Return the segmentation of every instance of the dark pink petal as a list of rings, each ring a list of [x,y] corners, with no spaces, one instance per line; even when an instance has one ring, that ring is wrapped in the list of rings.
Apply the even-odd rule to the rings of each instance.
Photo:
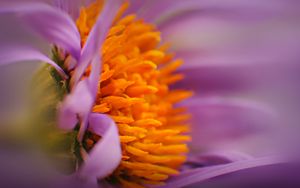
[[[53,66],[59,73],[63,78],[67,78],[67,76],[61,68],[54,62],[45,55],[40,52],[40,51],[29,46],[2,46],[0,50],[0,56],[1,62],[0,60],[0,65],[3,65],[20,61],[41,61],[49,64]]]
[[[200,149],[211,149],[211,147],[223,147],[227,143],[235,141],[236,142],[247,136],[269,131],[272,127],[276,125],[278,114],[271,108],[267,105],[249,100],[235,99],[230,99],[215,97],[208,98],[196,98],[185,101],[182,105],[188,107],[192,116],[191,123],[191,134],[193,139],[191,143],[192,149],[197,151]]]
[[[187,172],[182,172],[179,176],[171,178],[168,182],[166,186],[162,186],[165,188],[171,187],[174,188],[188,186],[197,183],[199,183],[212,178],[227,174],[243,170],[257,167],[270,165],[283,163],[288,162],[284,159],[282,159],[278,157],[261,157],[263,158],[258,158],[238,161],[227,164],[207,167],[201,168],[201,167],[193,170],[185,171]]]
[[[80,63],[76,69],[75,70],[73,79],[72,83],[76,84],[88,66],[91,62],[90,62],[94,57],[96,54],[100,53],[100,51],[102,44],[105,39],[114,18],[121,5],[122,1],[120,0],[111,0],[106,2],[104,6],[104,7],[89,35],[85,45],[84,45],[81,56]]]
[[[5,3],[3,6],[1,3],[0,13],[15,13],[19,16],[21,21],[25,23],[32,29],[50,42],[55,44],[64,49],[70,53],[78,60],[80,56],[80,52],[81,48],[80,43],[80,36],[76,26],[74,22],[71,17],[67,14],[46,4],[40,3],[21,3],[15,4],[9,3]]]
[[[90,180],[90,179],[103,178],[112,173],[115,168],[119,165],[121,158],[121,150],[119,137],[117,128],[113,120],[106,115],[93,113],[89,118],[89,130],[96,134],[101,136],[101,138],[97,144],[93,148],[83,165],[79,172],[80,176]]]

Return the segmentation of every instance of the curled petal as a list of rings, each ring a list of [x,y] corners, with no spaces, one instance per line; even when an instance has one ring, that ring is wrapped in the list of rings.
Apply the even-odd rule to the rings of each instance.
[[[277,157],[263,157],[259,158],[251,159],[247,160],[243,160],[222,165],[210,166],[211,167],[198,168],[196,169],[183,172],[178,176],[177,177],[173,177],[164,188],[173,187],[171,188],[183,187],[202,182],[209,179],[223,175],[232,173],[247,169],[264,166],[284,163],[288,162],[284,159]]]
[[[92,113],[89,118],[89,130],[94,133],[101,136],[101,138],[98,142],[93,148],[85,162],[82,167],[80,171],[80,176],[86,178],[86,179],[103,178],[112,173],[115,168],[119,165],[121,158],[121,153],[120,142],[117,128],[113,120],[106,115]]]
[[[100,72],[101,70],[100,63],[101,65],[100,56],[97,54],[95,58],[93,59],[92,64],[92,69],[90,74],[86,81],[87,81],[88,86],[88,90],[85,92],[89,92],[92,98],[92,102],[87,105],[86,108],[87,111],[83,113],[82,114],[82,121],[80,127],[80,129],[78,135],[78,140],[81,141],[83,137],[87,127],[88,120],[88,116],[91,111],[91,109],[95,100],[97,93],[99,84]]]
[[[49,64],[53,66],[59,73],[63,78],[67,78],[68,77],[65,73],[55,62],[50,59],[45,55],[38,50],[33,48],[29,46],[5,46],[5,48],[2,47],[0,50],[0,58],[1,60],[0,65],[3,65],[20,61],[31,61],[36,60],[44,62]]]
[[[1,6],[0,13],[16,13],[20,17],[21,21],[27,25],[36,32],[50,42],[55,44],[64,49],[70,53],[79,61],[81,47],[80,44],[80,36],[76,26],[74,22],[71,17],[67,14],[46,4],[35,2],[37,3],[21,3],[15,4],[7,3]]]
[[[81,56],[80,63],[76,69],[73,78],[72,83],[76,84],[96,54],[99,53],[102,44],[106,37],[108,31],[120,6],[122,1],[120,0],[109,0],[111,1],[106,1],[104,8],[99,16],[96,22],[89,35],[85,45],[84,45]]]
[[[86,130],[88,118],[88,116],[94,103],[95,98],[98,87],[98,82],[100,74],[100,68],[101,70],[100,64],[101,64],[99,55],[96,55],[92,62],[92,68],[89,77],[85,79],[80,81],[73,89],[70,95],[66,97],[60,107],[59,114],[59,127],[65,130],[72,130],[75,126],[78,121],[78,115],[81,121],[79,134],[78,136],[79,140],[81,140]]]

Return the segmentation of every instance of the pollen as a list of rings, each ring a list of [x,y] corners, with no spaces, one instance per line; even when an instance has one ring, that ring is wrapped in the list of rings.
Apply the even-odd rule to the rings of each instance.
[[[103,113],[108,115],[115,121],[119,131],[120,139],[122,150],[122,160],[119,166],[112,175],[112,178],[116,180],[125,187],[142,187],[151,184],[158,185],[162,184],[171,176],[179,174],[178,168],[185,162],[188,149],[186,142],[190,141],[188,121],[190,117],[185,108],[176,107],[176,103],[180,102],[193,94],[189,91],[183,90],[172,90],[170,86],[180,80],[185,76],[176,72],[177,68],[182,65],[183,61],[179,59],[175,59],[173,54],[168,52],[168,45],[162,44],[160,33],[154,25],[145,22],[134,14],[123,16],[124,12],[129,5],[128,3],[124,3],[116,17],[114,22],[109,31],[102,47],[99,51],[102,57],[102,72],[99,81],[99,88],[96,101],[93,108],[93,113]],[[97,1],[88,7],[82,8],[77,23],[82,39],[82,45],[84,44],[90,31],[97,17],[97,12],[101,11],[103,5],[103,1]],[[90,149],[96,141],[93,136],[88,136],[85,141]],[[86,70],[86,74],[89,74],[91,67]]]

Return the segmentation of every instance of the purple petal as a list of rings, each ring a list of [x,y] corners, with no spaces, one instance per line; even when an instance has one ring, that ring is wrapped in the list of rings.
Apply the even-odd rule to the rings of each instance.
[[[205,188],[216,188],[220,187],[233,188],[242,188],[265,187],[274,187],[278,188],[282,187],[297,188],[300,186],[299,175],[299,163],[288,163],[286,164],[274,164],[266,166],[262,166],[243,170],[239,171],[226,175],[221,176],[208,180],[204,182],[197,183],[186,187],[194,188],[198,187]]]
[[[67,50],[70,53],[78,60],[80,55],[81,46],[80,45],[80,36],[76,26],[74,22],[69,15],[46,4],[40,3],[23,3],[13,4],[11,3],[2,5],[1,4],[0,13],[16,13],[20,17],[21,21],[25,23],[36,32],[46,39],[50,42],[55,44],[62,48]]]
[[[101,68],[103,68],[100,66],[102,63],[100,59],[100,55],[98,54],[93,60],[91,64],[92,64],[92,67],[91,72],[88,78],[89,83],[89,87],[92,94],[94,98],[96,97],[99,85],[99,80],[101,72]]]
[[[112,0],[110,1],[106,1],[104,8],[101,12],[101,14],[99,15],[97,20],[89,35],[85,45],[83,48],[82,55],[80,61],[80,63],[74,72],[73,83],[76,84],[90,63],[91,59],[93,59],[96,54],[100,52],[101,46],[106,37],[107,33],[108,32],[114,18],[121,5],[122,1],[120,0]]]
[[[131,14],[142,14],[143,10],[145,7],[145,6],[149,4],[150,1],[151,3],[151,0],[142,0],[144,1],[136,0],[130,0],[129,6],[127,10],[126,10],[124,14],[126,15]]]
[[[73,89],[70,95],[66,97],[60,107],[59,114],[59,127],[65,130],[72,130],[75,126],[78,121],[78,114],[81,120],[80,130],[78,136],[79,140],[81,140],[86,130],[87,126],[88,117],[92,107],[94,103],[98,88],[98,83],[101,69],[100,64],[101,64],[99,55],[96,55],[92,62],[92,69],[89,77],[79,82]]]
[[[97,95],[98,88],[99,84],[100,73],[101,69],[100,64],[101,64],[100,57],[99,55],[96,55],[92,62],[92,69],[90,74],[88,78],[87,79],[89,89],[88,91],[90,92],[94,102]],[[82,123],[81,121],[80,129],[78,135],[78,140],[81,141],[85,133],[87,127],[88,115],[91,111],[93,103],[91,103],[91,106],[88,106],[88,112],[86,112],[82,118]]]
[[[282,84],[291,70],[298,68],[296,57],[293,60],[291,55],[281,53],[279,54],[284,57],[276,58],[277,55],[271,55],[271,53],[278,54],[279,50],[272,49],[268,52],[261,49],[261,51],[266,53],[263,55],[255,54],[254,51],[252,55],[241,57],[238,52],[229,52],[232,56],[236,53],[236,60],[230,60],[228,56],[223,56],[217,53],[209,55],[205,54],[194,57],[187,55],[183,57],[185,60],[185,65],[182,66],[179,71],[185,75],[185,79],[175,84],[176,88],[192,89],[196,93],[201,95],[218,94],[245,94],[260,95],[268,93],[273,94],[274,92],[278,92],[278,87],[283,86]],[[291,46],[286,49],[298,49]],[[266,61],[262,60],[263,59],[271,59]],[[274,58],[278,60],[270,60]],[[291,84],[290,80],[287,84]],[[254,57],[259,57],[259,59]]]
[[[73,129],[78,121],[77,116],[78,114],[84,120],[90,111],[91,108],[94,102],[94,98],[91,92],[90,91],[89,85],[87,80],[83,80],[78,83],[71,93],[67,96],[66,97],[63,102],[60,106],[58,116],[59,116],[58,121],[59,128],[63,129],[68,131]]]
[[[254,102],[249,100],[217,98],[218,97],[202,98],[191,99],[184,102],[183,105],[189,107],[189,110],[192,115],[191,126],[192,132],[191,132],[193,140],[191,144],[195,150],[207,148],[214,146],[224,147],[224,145],[230,141],[237,141],[244,137],[271,130],[272,127],[276,125],[277,115],[270,107],[265,105],[262,103]]]
[[[20,61],[31,61],[36,60],[44,62],[49,64],[53,66],[59,73],[63,78],[67,78],[68,77],[60,67],[54,62],[46,56],[39,51],[29,46],[5,46],[5,48],[2,47],[0,50],[0,58],[1,60],[0,65],[3,65]]]
[[[271,12],[275,9],[280,9],[291,4],[284,1],[278,0],[273,1],[272,7],[270,6],[268,1],[255,0],[251,1],[241,0],[225,0],[221,1],[201,0],[203,1],[195,0],[187,0],[183,1],[179,0],[165,0],[163,1],[150,1],[144,4],[142,8],[139,13],[145,20],[153,22],[154,21],[162,21],[158,19],[165,18],[178,18],[184,14],[194,11],[199,12],[215,12],[221,10],[227,10],[228,12],[237,10],[241,10],[240,13],[247,11],[248,14],[256,10],[259,11],[259,14],[266,14]],[[161,14],[157,14],[158,11]]]
[[[201,167],[205,167],[215,165],[225,164],[242,160],[247,160],[252,158],[252,157],[244,153],[239,152],[235,151],[230,151],[220,150],[220,151],[200,152],[199,154],[191,153],[190,154],[185,164],[185,169],[190,168]]]
[[[259,158],[239,161],[223,165],[219,165],[191,170],[184,172],[183,172],[178,176],[170,179],[168,183],[164,188],[172,187],[173,188],[178,187],[182,187],[202,182],[209,179],[219,176],[239,171],[246,169],[270,165],[283,163],[287,162],[286,160],[276,157],[261,157],[263,158]]]
[[[6,142],[5,144],[1,144],[0,149],[0,163],[1,167],[0,172],[0,183],[1,187],[9,187],[13,188],[20,187],[39,187],[50,188],[53,182],[56,181],[59,175],[55,169],[49,164],[49,160],[43,154],[36,150],[32,149],[25,149],[21,147],[13,146],[9,143]]]
[[[223,16],[216,12],[210,12],[210,15],[200,10],[198,15],[192,15],[188,17],[179,17],[173,22],[168,24],[164,27],[160,27],[164,39],[172,43],[172,47],[176,52],[179,57],[184,58],[186,62],[184,66],[191,64],[202,66],[214,65],[251,64],[255,63],[260,64],[274,62],[282,63],[293,60],[300,60],[297,51],[300,43],[298,35],[299,31],[299,26],[298,11],[293,10],[292,5],[285,3],[279,11],[274,6],[262,6],[259,12],[268,12],[264,11],[269,9],[277,16],[265,16],[265,19],[245,19],[244,16],[259,15],[258,10],[248,11],[241,10],[235,7],[233,11],[224,8],[224,12],[229,14],[234,13],[233,18]],[[236,11],[241,11],[241,13],[236,13]],[[272,30],[273,35],[269,35]],[[267,27],[262,27],[263,24]],[[258,2],[255,3],[259,6]]]
[[[194,9],[192,10],[199,9],[200,9],[200,4],[202,4],[206,2],[207,1],[189,0],[184,1],[176,0],[167,0],[158,2],[154,1],[149,1],[144,4],[142,8],[139,12],[139,16],[143,17],[146,21],[153,22],[163,15],[166,15],[182,11],[187,10]],[[159,12],[161,14],[156,14]]]
[[[69,176],[58,177],[56,181],[52,182],[51,186],[48,188],[99,188],[99,185],[97,181],[96,180],[90,181],[86,181],[81,179],[83,178],[78,177],[78,174],[73,174]]]
[[[207,62],[201,58],[204,57],[198,57],[198,59],[189,59],[185,60],[185,65],[179,71],[185,75],[185,79],[182,80],[175,84],[173,87],[183,89],[192,90],[198,95],[225,94],[239,94],[247,92],[256,93],[261,91],[257,89],[264,89],[269,88],[270,84],[275,80],[272,77],[272,66],[265,65],[267,66],[232,63],[223,64],[221,63],[215,63],[207,64],[202,62]]]
[[[184,59],[186,63],[182,67],[194,65],[188,69],[199,67],[199,69],[213,69],[217,66],[221,66],[228,70],[228,66],[233,67],[238,65],[253,64],[261,65],[263,63],[285,63],[289,61],[299,62],[299,57],[297,52],[300,42],[298,35],[299,31],[299,18],[299,10],[296,1],[290,1],[274,0],[271,7],[267,1],[224,0],[226,1],[195,1],[193,2],[200,5],[194,7],[199,9],[193,13],[186,16],[179,14],[174,14],[174,19],[162,25],[160,23],[159,28],[163,36],[162,38],[171,43],[173,49],[179,57]],[[165,6],[179,9],[192,5],[192,1],[176,1]],[[239,73],[233,70],[232,75],[226,75],[223,77],[229,76],[230,78]],[[218,75],[213,74],[212,77],[218,77]],[[162,8],[157,2],[157,7]],[[178,6],[184,3],[187,5]],[[236,83],[241,79],[237,78]],[[166,9],[167,12],[172,9]],[[207,80],[207,84],[211,83]]]
[[[117,128],[113,120],[106,115],[100,114],[94,114],[96,113],[90,115],[89,120],[89,130],[101,136],[100,141],[94,146],[87,159],[80,170],[80,175],[87,179],[94,179],[99,178],[99,179],[103,178],[112,173],[115,168],[119,165],[121,158],[121,153],[120,142]]]
[[[72,20],[76,20],[78,18],[80,9],[81,3],[82,0],[53,0],[54,6],[55,6],[67,13],[74,19]]]

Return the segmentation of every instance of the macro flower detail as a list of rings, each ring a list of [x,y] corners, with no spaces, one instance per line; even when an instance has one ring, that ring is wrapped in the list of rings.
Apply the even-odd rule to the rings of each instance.
[[[31,97],[35,103],[28,111],[29,117],[24,119],[21,135],[34,141],[50,160],[55,172],[59,172],[58,184],[83,187],[183,187],[193,185],[215,177],[251,168],[282,163],[284,159],[276,156],[256,157],[240,152],[226,151],[226,139],[238,142],[243,136],[265,131],[270,124],[277,124],[276,113],[270,108],[259,102],[254,102],[255,95],[249,100],[240,99],[243,94],[235,94],[232,100],[226,84],[234,79],[234,83],[229,83],[230,91],[244,87],[236,84],[245,81],[236,79],[236,75],[242,74],[246,66],[231,70],[232,63],[227,66],[214,62],[217,58],[209,59],[210,51],[201,49],[198,33],[199,29],[214,28],[215,20],[225,20],[238,15],[243,15],[234,22],[235,24],[248,19],[254,23],[261,18],[268,19],[272,12],[257,11],[257,15],[249,17],[248,13],[256,9],[256,3],[229,1],[217,3],[205,0],[162,0],[161,2],[148,0],[95,0],[91,1],[75,0],[53,0],[53,2],[0,2],[0,16],[13,16],[21,23],[20,27],[46,44],[50,50],[46,53],[34,43],[24,44],[20,41],[11,39],[7,45],[0,45],[0,64],[4,65],[19,61],[40,61],[47,64],[40,67],[32,78],[32,85]],[[202,16],[213,16],[209,19],[203,21]],[[215,40],[209,35],[206,40]],[[216,22],[222,26],[225,22]],[[189,31],[195,34],[188,36]],[[207,48],[215,48],[213,44]],[[211,86],[213,91],[208,91]]]
[[[182,60],[173,60],[173,55],[167,52],[167,47],[160,44],[160,34],[153,25],[146,23],[138,18],[133,14],[122,17],[122,11],[126,9],[127,3],[125,3],[119,12],[103,44],[102,51],[102,63],[103,69],[99,83],[100,87],[97,93],[96,103],[93,108],[93,113],[101,113],[108,114],[117,124],[119,131],[122,148],[122,161],[120,165],[113,175],[123,184],[132,186],[136,183],[139,184],[152,183],[156,184],[167,179],[169,175],[178,174],[177,168],[186,160],[185,152],[189,151],[185,142],[190,140],[190,136],[182,134],[188,131],[188,126],[185,124],[189,117],[184,108],[175,108],[174,104],[190,96],[191,92],[183,90],[170,90],[169,85],[183,78],[182,74],[173,72],[183,63]],[[92,27],[93,23],[101,6],[101,0],[87,8],[83,8],[77,21],[83,44]],[[91,148],[98,139],[92,134],[85,138],[84,142],[87,148]],[[89,68],[85,74],[89,74],[90,70]]]

